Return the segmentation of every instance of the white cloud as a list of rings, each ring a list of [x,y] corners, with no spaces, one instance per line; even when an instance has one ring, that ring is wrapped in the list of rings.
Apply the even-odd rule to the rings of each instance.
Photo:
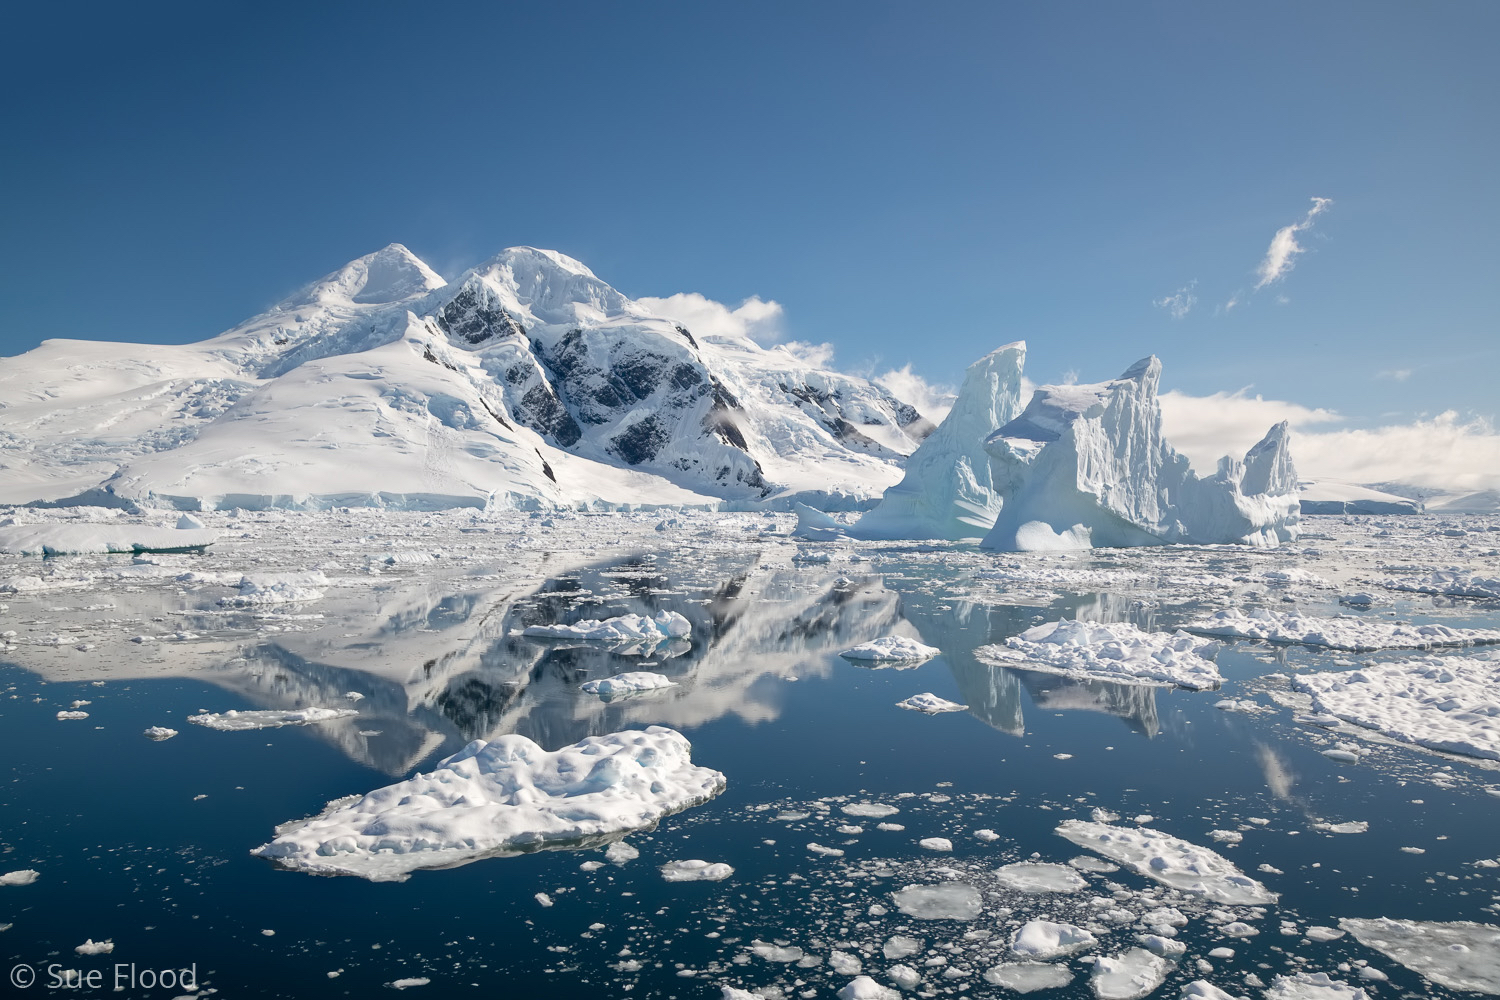
[[[801,341],[790,341],[783,344],[777,345],[778,349],[785,351],[803,363],[816,368],[826,368],[830,366],[835,352],[834,345],[826,342],[817,344]]]
[[[1377,373],[1376,378],[1383,379],[1388,379],[1400,382],[1405,381],[1410,378],[1414,370],[1409,368],[1404,369],[1396,369],[1384,370]]]
[[[1167,310],[1173,319],[1183,319],[1198,301],[1192,291],[1197,283],[1195,279],[1172,295],[1161,298],[1153,301],[1153,305]]]
[[[1343,418],[1334,411],[1248,395],[1244,391],[1199,397],[1173,391],[1160,395],[1165,437],[1202,472],[1211,472],[1222,454],[1240,456],[1275,423],[1286,419],[1292,427],[1291,448],[1300,478],[1358,483],[1395,482],[1455,491],[1500,489],[1500,434],[1489,420],[1448,411],[1430,418],[1372,428],[1336,428]]]
[[[899,369],[892,369],[874,377],[874,381],[886,388],[899,399],[911,404],[925,417],[933,423],[938,424],[946,417],[956,399],[956,391],[950,386],[930,383],[914,372],[909,363]]]
[[[1278,230],[1273,238],[1265,256],[1257,270],[1259,279],[1254,288],[1258,290],[1280,279],[1294,267],[1296,256],[1304,252],[1304,248],[1297,242],[1297,234],[1311,227],[1315,218],[1326,210],[1332,203],[1331,199],[1314,197],[1312,207],[1301,222],[1284,227]]]
[[[696,337],[711,338],[749,338],[763,345],[778,343],[784,335],[784,309],[775,300],[765,301],[754,295],[733,309],[698,293],[679,293],[665,298],[643,297],[635,300],[653,314],[672,320],[684,326]]]

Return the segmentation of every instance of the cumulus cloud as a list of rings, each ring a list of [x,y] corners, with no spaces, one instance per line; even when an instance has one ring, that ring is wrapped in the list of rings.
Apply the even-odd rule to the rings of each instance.
[[[1159,308],[1166,309],[1173,318],[1179,320],[1185,317],[1197,302],[1197,298],[1192,292],[1198,281],[1194,280],[1171,295],[1153,301],[1153,305]]]
[[[910,362],[901,368],[889,370],[874,377],[874,381],[883,386],[899,399],[909,403],[934,424],[940,423],[947,415],[956,399],[956,391],[953,387],[929,382],[913,371]]]
[[[680,293],[665,297],[644,297],[635,300],[653,314],[672,320],[687,328],[697,338],[749,338],[764,346],[778,343],[784,335],[784,308],[775,301],[752,296],[733,309],[698,293]]]
[[[798,360],[813,367],[824,368],[831,366],[835,351],[834,345],[826,342],[817,344],[801,341],[790,341],[783,344],[778,344],[777,348],[790,354]]]
[[[1343,418],[1334,411],[1249,395],[1243,391],[1200,396],[1173,391],[1160,395],[1166,438],[1202,472],[1211,472],[1222,454],[1242,455],[1272,424],[1286,419],[1292,427],[1291,452],[1301,478],[1356,483],[1398,482],[1456,492],[1500,488],[1500,434],[1488,419],[1447,411],[1434,417],[1371,428],[1338,428]]]
[[[1278,230],[1273,238],[1265,256],[1257,270],[1259,279],[1255,287],[1258,290],[1280,279],[1295,266],[1295,257],[1305,251],[1297,240],[1297,234],[1311,227],[1315,218],[1326,210],[1332,203],[1331,199],[1314,197],[1312,207],[1301,222],[1286,226]]]

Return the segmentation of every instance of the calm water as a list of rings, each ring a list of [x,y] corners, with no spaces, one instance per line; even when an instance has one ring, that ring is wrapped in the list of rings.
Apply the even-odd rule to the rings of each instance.
[[[1305,927],[1370,916],[1497,923],[1498,871],[1473,864],[1500,855],[1500,799],[1484,790],[1500,776],[1473,763],[1376,743],[1357,765],[1321,756],[1340,737],[1299,726],[1264,691],[1286,687],[1263,677],[1366,658],[1242,643],[1222,653],[1223,693],[1122,686],[982,665],[972,652],[1041,621],[1077,615],[1165,628],[1223,604],[1218,594],[1143,595],[1137,586],[1008,604],[1000,586],[977,604],[956,581],[993,558],[965,552],[961,568],[914,549],[865,549],[863,560],[822,565],[773,560],[748,536],[729,550],[664,548],[643,557],[600,552],[518,589],[477,563],[422,598],[377,586],[344,621],[334,603],[292,643],[220,614],[210,594],[166,590],[116,594],[123,608],[178,611],[173,625],[213,639],[196,673],[111,679],[110,663],[66,681],[15,652],[0,670],[0,871],[38,869],[35,885],[0,888],[0,953],[6,963],[102,970],[108,992],[116,962],[148,969],[196,966],[199,984],[228,996],[369,996],[399,978],[428,977],[415,995],[719,997],[720,983],[829,997],[850,978],[830,971],[827,955],[909,933],[949,964],[926,966],[926,994],[1002,995],[983,979],[987,931],[998,942],[1012,919],[1083,912],[1091,898],[1153,887],[1131,871],[1089,876],[1091,889],[1068,900],[994,896],[984,873],[1020,858],[1062,862],[1085,853],[1052,832],[1057,823],[1104,808],[1217,851],[1282,895],[1263,915],[1236,910],[1259,934],[1228,940],[1201,906],[1180,936],[1188,953],[1156,995],[1203,977],[1235,993],[1260,995],[1244,982],[1304,968],[1352,980],[1377,997],[1446,992],[1352,940],[1305,941]],[[641,858],[587,872],[578,867],[601,853],[560,851],[480,862],[385,884],[284,872],[249,854],[280,823],[424,769],[471,739],[518,731],[551,749],[588,735],[655,723],[671,725],[692,739],[695,761],[729,776],[725,794],[631,838]],[[692,641],[646,657],[511,636],[522,625],[666,608],[693,619]],[[344,703],[348,690],[363,692],[359,719],[326,725],[224,734],[185,723],[194,711]],[[893,911],[892,890],[941,879],[966,879],[984,889],[987,912],[974,921],[915,920]],[[912,629],[944,654],[912,670],[866,669],[836,656],[854,642]],[[641,666],[679,678],[672,692],[605,705],[576,691],[579,681]],[[1476,626],[1500,624],[1493,604],[1420,600],[1387,602],[1378,611]],[[731,863],[736,874],[720,883],[665,884],[655,867],[685,857]],[[47,620],[48,608],[96,600],[101,589],[11,602],[6,628]],[[898,832],[837,812],[849,798],[896,803]],[[893,705],[924,690],[969,705],[969,712],[927,717]],[[824,963],[772,962],[747,950],[757,940],[801,948]],[[1385,972],[1390,982],[1362,981],[1337,966],[1361,959]],[[1337,614],[1332,591],[1300,597],[1305,613]],[[1121,927],[1095,953],[1112,955],[1132,945],[1138,928]],[[1213,707],[1223,695],[1254,699],[1264,712],[1228,712]],[[1368,833],[1341,836],[1313,826],[1367,820]],[[139,735],[147,725],[171,725],[182,735],[156,744]],[[1205,974],[1193,962],[1220,945],[1236,949]],[[112,955],[75,955],[85,938],[114,941]],[[1084,965],[1071,986],[1044,995],[1091,996]],[[882,981],[890,960],[865,951],[864,968]],[[86,721],[55,720],[75,700],[88,701]],[[950,837],[951,855],[920,849],[923,837]],[[1212,830],[1242,830],[1242,844],[1215,843]],[[844,850],[840,859],[807,851],[809,841]],[[1107,574],[1122,565],[1107,554],[1091,563]],[[154,655],[116,644],[109,658]],[[1001,835],[991,844],[971,835],[981,827]],[[25,995],[47,994],[47,973]],[[177,996],[136,988],[125,996]]]

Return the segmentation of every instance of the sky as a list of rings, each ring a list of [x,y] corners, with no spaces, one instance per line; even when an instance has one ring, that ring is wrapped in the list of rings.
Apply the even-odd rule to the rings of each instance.
[[[1298,421],[1303,434],[1364,432],[1374,457],[1396,431],[1459,436],[1444,461],[1500,465],[1493,424],[1500,409],[1496,263],[1500,261],[1500,59],[1500,4],[1484,3],[826,3],[477,4],[71,3],[12,5],[0,45],[0,219],[0,357],[57,337],[179,343],[211,337],[355,257],[398,240],[450,279],[509,245],[561,249],[633,298],[693,293],[735,309],[748,301],[763,338],[830,345],[834,366],[861,373],[907,372],[913,385],[957,385],[967,363],[1005,342],[1026,339],[1034,382],[1108,379],[1149,352],[1161,356],[1181,427],[1233,413]]]

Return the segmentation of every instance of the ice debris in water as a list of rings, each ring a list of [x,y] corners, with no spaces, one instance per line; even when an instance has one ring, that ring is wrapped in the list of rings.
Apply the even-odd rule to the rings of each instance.
[[[1076,820],[1066,820],[1054,831],[1077,845],[1091,850],[1180,891],[1227,905],[1256,905],[1276,902],[1278,895],[1244,874],[1235,866],[1217,853],[1152,829],[1122,827]]]
[[[730,865],[723,863],[714,863],[696,859],[670,862],[660,866],[659,871],[664,880],[670,882],[705,881],[720,881],[732,875],[735,870]]]
[[[982,899],[977,889],[964,882],[947,882],[934,885],[908,886],[894,893],[893,897],[898,909],[909,916],[926,920],[937,919],[972,920],[977,918],[982,910]],[[897,955],[889,957],[904,957]]]
[[[997,879],[1007,887],[1030,893],[1070,893],[1086,888],[1087,882],[1068,866],[1048,863],[1030,862],[1018,862],[1003,866],[996,871]]]
[[[314,707],[305,709],[283,711],[279,710],[231,711],[223,713],[206,713],[189,716],[188,721],[194,724],[221,731],[245,731],[326,722],[358,715],[357,710]]]
[[[661,674],[648,671],[635,671],[618,674],[607,678],[588,681],[581,685],[581,690],[608,700],[674,686],[675,682]]]
[[[935,647],[925,645],[915,640],[901,636],[888,636],[857,645],[840,653],[842,657],[854,660],[879,661],[923,661],[939,655],[941,651]]]
[[[521,634],[532,637],[565,638],[600,641],[660,641],[691,636],[691,622],[678,612],[663,610],[653,617],[632,614],[601,620],[584,620],[572,625],[537,625],[526,627]]]
[[[969,706],[947,700],[929,692],[914,695],[896,703],[897,707],[930,715],[935,714],[966,711]]]
[[[1311,673],[1293,678],[1292,687],[1311,695],[1314,708],[1339,720],[1380,733],[1391,738],[1434,750],[1500,761],[1500,712],[1495,693],[1500,687],[1500,655],[1490,652],[1475,656],[1426,657],[1368,664],[1349,671]]]
[[[1014,931],[1010,940],[1010,949],[1013,954],[1041,961],[1064,957],[1091,947],[1096,943],[1096,939],[1088,930],[1071,924],[1039,919],[1032,919]]]
[[[550,848],[586,847],[624,831],[652,828],[662,817],[708,800],[723,790],[726,780],[720,772],[691,764],[689,740],[671,729],[654,727],[592,737],[550,753],[519,734],[477,741],[439,763],[433,771],[370,792],[330,802],[320,815],[278,826],[275,839],[252,852],[284,866],[318,874],[351,874],[377,881],[401,880],[417,869],[453,866],[482,858]]]
[[[1500,995],[1500,926],[1463,921],[1449,922],[1429,922],[1379,918],[1375,919],[1342,919],[1338,925],[1362,943],[1435,983],[1452,989]]]
[[[1238,609],[1227,609],[1185,625],[1188,630],[1207,635],[1313,646],[1353,652],[1365,652],[1385,649],[1463,646],[1500,642],[1500,630],[1456,628],[1440,624],[1411,625],[1370,619],[1364,616],[1342,616],[1335,618],[1321,618],[1257,608],[1247,613]]]
[[[1182,633],[1146,632],[1129,623],[1105,623],[1063,620],[1036,626],[1006,640],[1005,645],[986,645],[976,650],[976,656],[985,662],[1003,665],[1023,662],[1028,669],[1038,669],[1080,679],[1173,684],[1196,690],[1216,688],[1224,681],[1213,661],[1222,644]]]
[[[1155,991],[1164,981],[1172,966],[1166,959],[1142,948],[1132,948],[1115,957],[1100,957],[1095,961],[1090,982],[1096,997],[1100,1000],[1138,1000]]]

